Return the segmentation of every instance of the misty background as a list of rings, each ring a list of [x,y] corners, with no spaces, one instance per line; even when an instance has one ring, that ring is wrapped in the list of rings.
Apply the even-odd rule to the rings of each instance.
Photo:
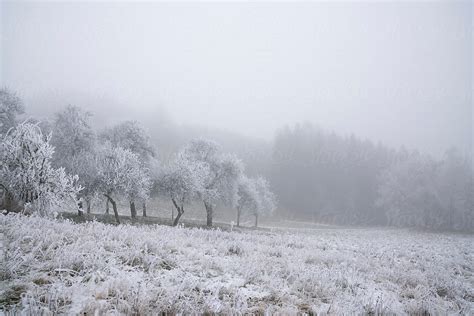
[[[67,104],[75,104],[94,111],[99,122],[108,122],[134,117],[150,127],[173,123],[181,125],[214,128],[266,140],[272,140],[276,129],[288,124],[307,121],[328,130],[378,141],[397,148],[402,145],[438,156],[453,145],[466,153],[472,148],[472,2],[324,3],[174,3],[94,3],[6,2],[1,4],[1,84],[19,93],[32,115],[48,114]]]
[[[473,165],[472,55],[473,5],[467,1],[441,1],[437,2],[271,3],[95,3],[3,2],[1,6],[1,85],[18,94],[25,104],[26,115],[54,125],[54,116],[70,104],[92,112],[92,127],[99,136],[121,122],[135,120],[145,129],[160,161],[165,163],[190,140],[200,137],[215,140],[224,151],[236,154],[244,162],[248,175],[266,177],[279,200],[276,216],[333,223],[413,226],[460,229],[470,229],[474,226]],[[227,215],[226,220],[233,218],[234,210],[227,208],[217,216]]]

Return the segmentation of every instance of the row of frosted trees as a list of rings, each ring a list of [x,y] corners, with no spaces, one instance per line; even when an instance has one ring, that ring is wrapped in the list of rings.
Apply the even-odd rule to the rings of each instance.
[[[90,125],[91,114],[75,106],[69,106],[57,113],[52,121],[40,123],[31,119],[19,124],[16,117],[24,112],[21,100],[4,88],[0,93],[0,132],[2,140],[0,147],[0,186],[3,192],[3,205],[8,210],[21,210],[26,208],[46,215],[54,205],[59,205],[69,198],[77,202],[79,215],[91,212],[91,201],[101,196],[106,200],[106,214],[112,208],[116,221],[120,223],[117,200],[128,200],[131,218],[137,218],[137,207],[141,205],[143,216],[147,216],[146,206],[152,192],[169,198],[178,213],[172,224],[177,225],[188,204],[194,201],[201,201],[205,208],[207,225],[212,226],[216,204],[227,204],[237,209],[237,226],[242,213],[254,215],[257,227],[259,215],[272,213],[276,206],[276,200],[267,181],[263,177],[251,178],[245,174],[243,164],[236,156],[222,152],[219,146],[213,141],[201,139],[191,141],[165,162],[159,162],[156,153],[145,132],[136,121],[126,121],[97,133]]]

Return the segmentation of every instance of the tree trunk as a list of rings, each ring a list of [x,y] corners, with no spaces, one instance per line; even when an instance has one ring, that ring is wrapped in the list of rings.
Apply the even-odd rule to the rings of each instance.
[[[181,217],[184,212],[184,210],[180,210],[177,215],[173,222],[173,226],[177,226],[179,222],[180,217]]]
[[[213,223],[212,224],[213,218],[213,208],[211,204],[209,203],[204,202],[205,207],[207,215],[207,225],[208,227],[212,227]]]
[[[112,205],[114,213],[114,214],[117,224],[120,224],[119,215],[117,209],[116,203],[109,195],[105,195]]]
[[[5,188],[4,191],[4,199],[3,203],[5,208],[8,212],[11,212],[12,210],[12,201],[13,199],[10,193]]]
[[[130,201],[130,205],[131,217],[133,219],[135,219],[137,215],[134,201]]]
[[[10,192],[2,185],[0,185],[1,186],[3,187],[3,203],[2,207],[8,212],[19,212],[23,210],[24,210],[24,206],[21,202],[16,200]]]
[[[91,201],[89,200],[86,201],[87,209],[87,214],[90,214],[91,212]]]
[[[147,217],[147,215],[146,211],[147,211],[146,207],[146,203],[144,201],[142,205],[143,217]]]
[[[256,214],[255,217],[255,227],[258,227],[258,214]]]
[[[106,214],[109,214],[109,200],[107,197],[106,204]]]
[[[238,227],[240,226],[240,222],[241,210],[240,208],[237,208],[237,222],[236,226]]]
[[[78,203],[78,216],[83,216],[83,203],[84,202],[80,201]]]
[[[177,226],[179,222],[180,217],[183,215],[184,211],[184,207],[183,205],[179,206],[173,197],[172,200],[173,204],[177,210],[177,215],[175,219],[173,221],[173,226]]]

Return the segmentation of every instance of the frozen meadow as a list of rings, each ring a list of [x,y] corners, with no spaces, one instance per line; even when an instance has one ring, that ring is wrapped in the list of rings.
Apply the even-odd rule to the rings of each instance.
[[[40,314],[157,314],[157,312],[194,314],[199,313],[271,313],[294,314],[298,313],[337,314],[419,314],[474,313],[474,235],[424,233],[392,229],[314,229],[254,231],[250,230],[228,231],[162,226],[107,225],[97,222],[78,224],[65,220],[55,220],[33,216],[0,215],[2,244],[0,295],[0,305],[5,313]]]

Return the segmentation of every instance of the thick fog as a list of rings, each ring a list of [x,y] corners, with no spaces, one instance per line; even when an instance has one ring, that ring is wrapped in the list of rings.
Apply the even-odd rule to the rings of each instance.
[[[473,28],[473,1],[377,1],[251,2],[69,1],[0,1],[0,315],[173,315],[177,314],[236,315],[474,315],[474,257]]]
[[[18,93],[24,100],[30,115],[50,114],[69,103],[84,107],[110,120],[136,118],[150,125],[171,122],[215,128],[267,140],[272,139],[276,130],[287,124],[308,121],[327,130],[382,142],[396,148],[402,145],[438,156],[453,145],[466,152],[472,147],[472,5],[469,1],[461,2],[439,2],[301,3],[297,4],[283,3],[115,3],[1,2],[1,84]]]

